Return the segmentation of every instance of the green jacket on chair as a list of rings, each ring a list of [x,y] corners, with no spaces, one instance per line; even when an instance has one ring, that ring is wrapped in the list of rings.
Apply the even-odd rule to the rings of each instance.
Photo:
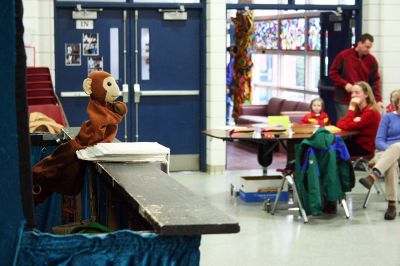
[[[311,138],[305,139],[295,148],[296,161],[295,166],[295,183],[299,196],[307,215],[311,215],[316,216],[321,214],[324,201],[337,201],[345,198],[345,192],[351,191],[355,184],[354,173],[350,159],[350,156],[343,141],[339,136],[335,137],[332,133],[323,128],[319,128]]]

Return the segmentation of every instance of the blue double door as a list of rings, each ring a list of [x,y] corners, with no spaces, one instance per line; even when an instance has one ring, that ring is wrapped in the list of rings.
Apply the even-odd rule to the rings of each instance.
[[[55,42],[56,54],[56,88],[71,126],[80,126],[82,122],[87,119],[86,108],[88,101],[82,90],[82,82],[92,69],[102,69],[113,74],[121,88],[125,83],[129,93],[127,98],[129,111],[125,121],[121,123],[117,137],[121,140],[157,142],[171,148],[171,170],[198,170],[200,165],[201,136],[200,132],[203,127],[205,116],[203,109],[204,86],[202,41],[204,34],[202,30],[202,9],[187,10],[187,20],[163,20],[163,13],[158,9],[141,9],[137,10],[107,9],[97,12],[97,18],[94,22],[93,29],[76,29],[77,23],[72,17],[72,8],[56,8],[55,23],[56,38]],[[139,88],[141,92],[134,94],[134,87]],[[88,49],[88,38],[91,42],[92,50]],[[73,57],[69,56],[72,50]]]

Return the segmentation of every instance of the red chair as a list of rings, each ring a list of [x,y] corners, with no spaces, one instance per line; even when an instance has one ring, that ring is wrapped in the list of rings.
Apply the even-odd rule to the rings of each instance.
[[[35,81],[37,82],[29,81],[31,82],[27,82],[27,89],[30,90],[38,89],[49,88],[53,90],[53,87],[52,82],[46,81]]]
[[[55,95],[53,90],[48,88],[44,88],[46,89],[42,89],[28,90],[27,92],[27,96],[31,98],[33,97],[50,96],[54,97],[55,99]]]
[[[58,123],[62,125],[66,126],[66,120],[65,120],[63,111],[61,107],[61,106],[53,104],[43,104],[41,105],[32,105],[28,107],[28,110],[29,114],[33,112],[40,112],[53,119]]]
[[[50,75],[50,72],[48,67],[27,67],[27,74],[46,74]]]
[[[51,82],[51,76],[48,74],[27,74],[27,80],[28,82],[35,81],[47,81]]]
[[[53,96],[35,96],[29,97],[28,95],[27,100],[28,98],[28,105],[33,105],[50,104],[57,104],[57,99]]]

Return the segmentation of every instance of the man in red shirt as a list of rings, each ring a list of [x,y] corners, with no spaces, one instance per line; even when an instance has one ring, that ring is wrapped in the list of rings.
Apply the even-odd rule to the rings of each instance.
[[[370,54],[370,50],[372,47],[374,39],[372,35],[366,33],[361,35],[358,39],[357,45],[353,48],[346,49],[338,54],[335,58],[330,68],[329,75],[335,86],[334,94],[334,98],[336,110],[337,120],[346,115],[351,97],[350,97],[354,83],[361,81],[365,81],[371,86],[377,102],[382,106],[382,102],[380,86],[380,78],[378,70],[378,63],[374,56]]]

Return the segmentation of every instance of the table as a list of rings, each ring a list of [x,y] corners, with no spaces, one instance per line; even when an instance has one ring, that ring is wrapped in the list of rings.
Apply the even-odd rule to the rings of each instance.
[[[202,134],[211,137],[221,139],[225,141],[242,140],[258,143],[258,161],[260,165],[264,167],[264,171],[266,174],[267,167],[272,163],[273,155],[273,151],[279,143],[282,143],[287,151],[287,162],[288,162],[294,159],[294,146],[299,143],[304,139],[311,137],[313,133],[302,134],[298,134],[285,131],[283,132],[270,132],[263,134],[257,129],[253,130],[249,129],[246,133],[244,127],[241,127],[241,131],[237,132],[231,128],[221,129],[210,129],[202,131]],[[346,137],[357,134],[357,131],[342,131],[334,134],[342,137]],[[284,140],[287,142],[285,146]]]

